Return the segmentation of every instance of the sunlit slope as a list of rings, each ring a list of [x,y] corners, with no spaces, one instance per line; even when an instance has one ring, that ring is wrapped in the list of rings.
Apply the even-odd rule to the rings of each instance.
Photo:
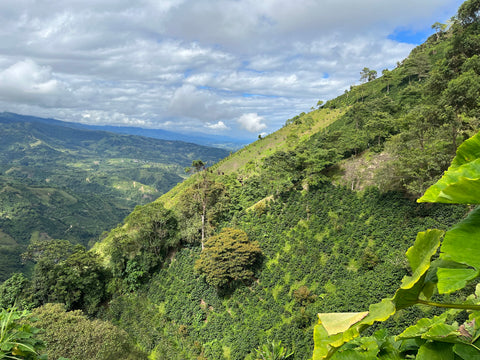
[[[235,174],[241,177],[248,177],[254,174],[261,172],[262,163],[264,159],[280,151],[295,151],[299,146],[303,145],[314,135],[325,130],[325,128],[337,120],[344,114],[346,108],[338,109],[323,109],[321,108],[307,113],[303,113],[287,121],[284,127],[275,132],[257,140],[234,153],[215,164],[207,164],[209,171],[218,176],[217,180],[222,182],[222,176]],[[195,175],[179,184],[158,199],[158,201],[163,202],[168,207],[173,207],[178,197],[184,190],[192,185],[195,181]]]

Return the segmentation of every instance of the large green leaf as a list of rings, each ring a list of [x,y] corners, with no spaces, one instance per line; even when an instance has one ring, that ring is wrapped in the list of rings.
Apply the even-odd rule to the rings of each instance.
[[[476,346],[469,345],[465,344],[455,344],[453,348],[454,351],[461,359],[466,360],[480,360],[480,352]]]
[[[447,319],[457,314],[461,310],[449,310],[440,315],[435,317],[431,319],[427,318],[423,318],[419,320],[416,324],[409,327],[396,337],[397,340],[413,339],[418,337],[422,338],[424,334],[428,333],[433,326],[440,324],[445,324]]]
[[[421,293],[423,292],[425,284],[425,277],[431,265],[431,259],[440,245],[440,240],[443,234],[443,231],[434,229],[418,233],[414,245],[408,249],[406,254],[413,272],[411,276],[405,276],[402,280],[401,286],[395,294],[392,300],[394,301],[396,309],[399,310],[407,307],[416,304]]]
[[[474,136],[461,144],[457,150],[456,156],[451,165],[442,178],[435,184],[430,187],[421,198],[416,201],[421,202],[463,203],[470,204],[478,204],[480,201],[480,132]]]
[[[440,342],[428,342],[423,345],[420,348],[417,355],[416,360],[454,360],[453,344],[444,343]]]
[[[323,313],[317,314],[323,326],[329,335],[333,335],[347,330],[353,325],[360,321],[368,315],[368,310],[367,312],[349,313]]]
[[[476,159],[480,158],[480,133],[477,134],[463,142],[457,149],[456,155],[451,164],[450,168],[455,168],[470,162]]]
[[[474,269],[445,268],[439,268],[437,271],[438,282],[437,285],[438,290],[441,294],[454,292],[465,287],[467,283],[475,278],[479,275],[478,271]]]
[[[431,186],[420,199],[416,200],[419,202],[432,202],[466,204],[478,204],[480,201],[480,158],[469,163],[463,165],[457,168],[450,168],[437,183]]]
[[[480,271],[480,208],[477,208],[465,219],[450,230],[446,232],[444,240],[441,247],[441,259],[455,262],[462,265],[446,266],[440,266],[437,272],[438,280],[438,289],[440,293],[449,293],[463,288],[467,282],[473,279],[479,275]]]
[[[319,322],[314,329],[314,349],[313,360],[330,359],[337,349],[346,343],[358,337],[363,329],[370,326],[377,321],[385,321],[395,313],[395,307],[393,303],[390,299],[383,299],[382,302],[370,305],[368,312],[356,313],[330,313],[318,314],[319,318]],[[338,320],[338,324],[334,323]]]

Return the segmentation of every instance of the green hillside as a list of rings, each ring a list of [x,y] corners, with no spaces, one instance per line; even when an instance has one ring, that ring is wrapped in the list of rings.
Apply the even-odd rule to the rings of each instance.
[[[125,331],[145,357],[152,359],[261,359],[261,347],[281,344],[294,354],[289,359],[311,359],[316,345],[315,359],[478,359],[479,313],[449,312],[434,320],[424,319],[433,329],[415,327],[410,340],[400,343],[387,334],[396,335],[421,318],[441,315],[443,310],[433,307],[409,307],[421,296],[432,296],[438,275],[417,270],[430,265],[430,256],[438,256],[438,243],[425,258],[404,255],[414,243],[418,233],[430,229],[446,230],[463,219],[474,208],[470,205],[426,204],[414,201],[446,172],[460,144],[478,132],[480,116],[480,3],[476,0],[465,1],[451,25],[442,27],[395,68],[377,79],[367,67],[360,74],[365,81],[315,110],[287,120],[283,128],[212,165],[205,156],[190,164],[192,175],[153,202],[137,207],[88,252],[64,243],[36,239],[25,256],[35,265],[31,279],[11,279],[0,287],[4,307],[14,298],[27,306],[45,309],[48,302],[63,302],[68,310],[80,309]],[[461,302],[474,291],[479,273],[475,248],[460,251],[468,262],[443,256],[432,268],[450,266],[448,274],[457,274],[446,283],[452,291],[435,292],[436,302]],[[335,325],[342,330],[330,336],[318,324],[317,313],[354,312],[354,319],[361,321],[371,305],[393,296],[402,283],[403,304],[385,317],[382,311],[372,312],[381,323],[334,355],[339,346],[359,335],[351,318]],[[473,161],[473,166],[454,178],[477,195],[480,145],[455,160],[456,166]],[[452,190],[443,195],[446,185],[435,191],[446,198],[459,189],[454,181]],[[467,301],[478,303],[479,292]],[[453,319],[446,325],[447,315]]]
[[[214,162],[227,155],[228,151],[180,142],[165,141],[135,136],[119,135],[111,133],[70,128],[57,121],[34,118],[3,112],[0,116],[1,139],[0,144],[0,232],[6,236],[0,238],[0,256],[2,265],[0,279],[6,279],[11,272],[22,269],[19,255],[28,243],[38,238],[66,239],[74,243],[86,245],[96,242],[101,233],[114,227],[128,215],[136,205],[145,204],[154,200],[186,177],[184,170],[194,159],[201,158]]]

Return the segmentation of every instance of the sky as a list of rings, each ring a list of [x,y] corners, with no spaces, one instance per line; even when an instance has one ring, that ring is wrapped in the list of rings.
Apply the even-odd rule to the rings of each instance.
[[[150,0],[0,0],[0,110],[95,125],[109,125],[157,128],[186,133],[198,132],[253,139],[279,129],[289,119],[316,106],[317,102],[332,99],[360,81],[360,71],[365,67],[381,72],[385,68],[392,69],[433,32],[431,25],[438,21],[444,23],[454,15],[463,1],[455,0]]]

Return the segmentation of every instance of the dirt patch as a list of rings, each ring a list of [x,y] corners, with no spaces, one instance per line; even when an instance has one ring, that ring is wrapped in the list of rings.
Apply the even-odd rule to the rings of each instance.
[[[376,186],[378,181],[377,174],[379,169],[383,169],[385,164],[392,161],[393,157],[389,154],[384,152],[376,154],[368,151],[356,156],[343,161],[339,165],[340,171],[340,175],[335,182],[341,185],[347,186],[349,189],[359,191],[364,189],[369,186]]]

